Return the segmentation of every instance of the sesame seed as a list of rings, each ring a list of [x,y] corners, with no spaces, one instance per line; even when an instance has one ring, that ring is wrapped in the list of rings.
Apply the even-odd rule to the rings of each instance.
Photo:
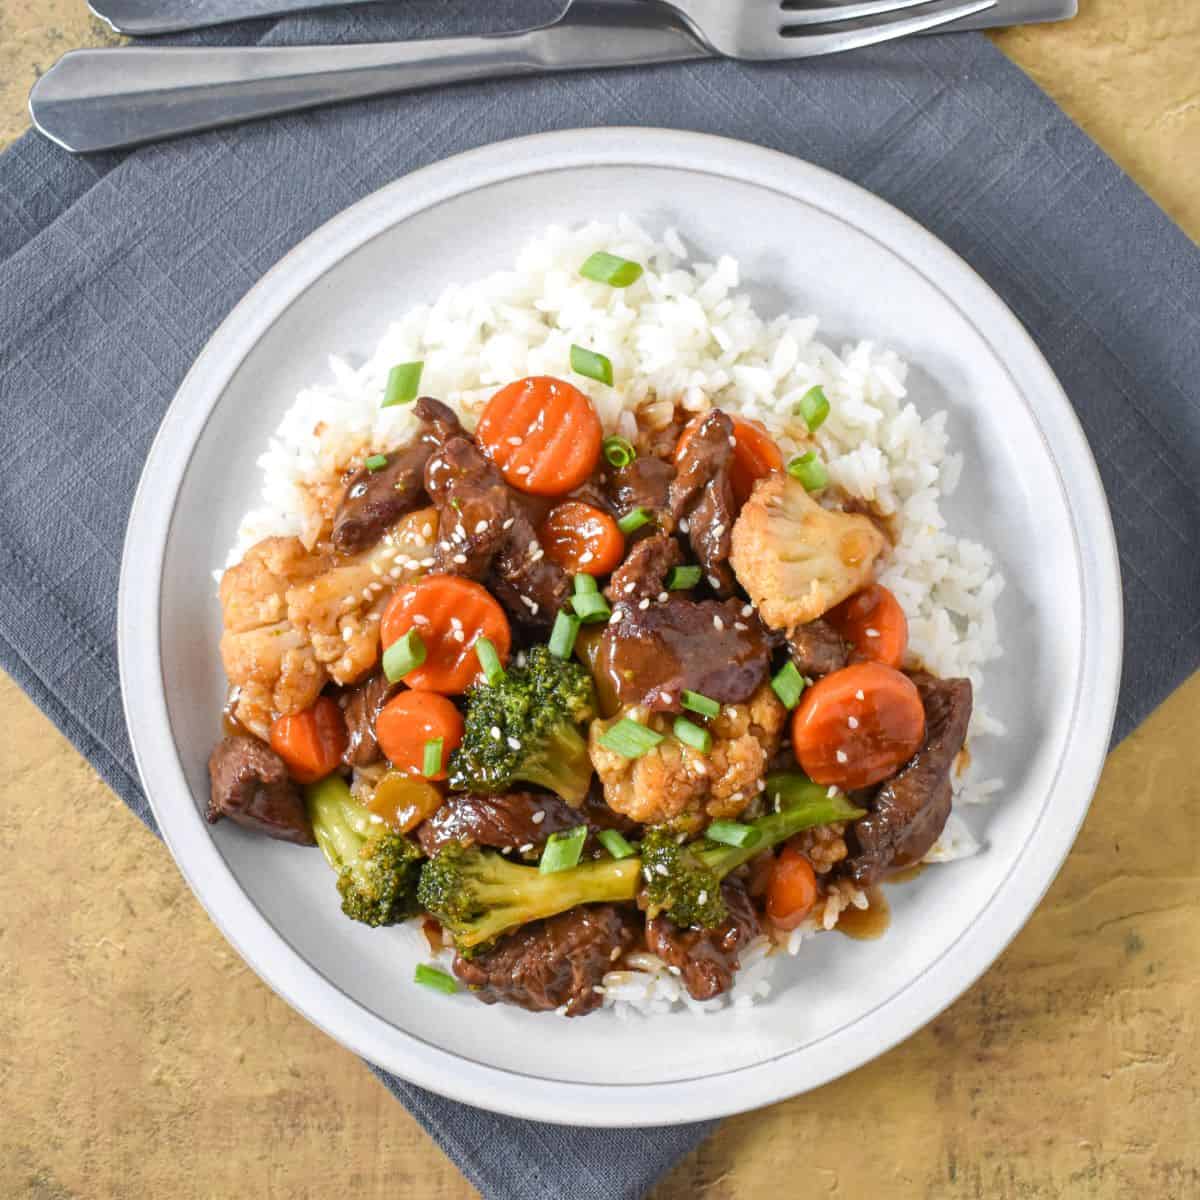
[[[511,436],[507,439],[509,444],[515,446],[519,446],[523,443],[521,437],[515,436]]]
[[[397,580],[401,578],[403,574],[403,568],[400,566],[396,566],[390,569],[389,574],[390,577]]]
[[[851,715],[848,719],[848,727],[853,730],[859,728],[859,719]]]
[[[456,553],[452,559],[453,562],[460,565],[464,564],[468,561],[466,555],[461,553]]]
[[[707,576],[707,580],[711,587],[718,590],[720,587],[720,580],[714,575],[711,574]]]
[[[725,527],[724,523],[717,522],[711,529],[711,533],[713,537],[718,538],[724,533]]]
[[[541,560],[544,556],[544,552],[540,547],[536,547],[528,556],[531,563],[535,563]]]
[[[636,581],[630,581],[624,586],[624,590],[625,594],[630,594],[635,590],[636,586]]]
[[[667,868],[664,864],[660,863],[655,865],[655,871],[660,875],[665,876],[669,873]]]
[[[369,601],[372,599],[372,592],[369,586],[362,589],[362,599]]]
[[[420,625],[424,626],[429,624],[429,618],[425,615],[421,613],[417,613],[412,615],[412,620],[415,625]]]
[[[662,703],[670,706],[673,702],[673,696],[668,692],[662,692],[660,695]]]
[[[502,523],[502,529],[507,530],[511,528],[515,522],[515,518],[510,517]]]
[[[545,811],[538,811],[532,814],[531,819],[532,823],[537,824],[541,824],[545,819],[546,814]]]
[[[881,635],[878,630],[873,628],[867,628],[865,631],[867,637],[872,638],[877,638]]]
[[[648,609],[650,605],[650,598],[644,598],[639,601],[638,608],[643,611]]]
[[[747,618],[753,615],[754,610],[751,604],[748,603],[741,608],[741,616]]]
[[[697,900],[700,905],[706,903],[708,896],[707,890],[702,890],[697,896]]]
[[[660,603],[665,603],[669,598],[669,594],[665,591],[660,592],[657,598]]]
[[[383,575],[383,567],[377,562],[371,562],[370,568],[373,575],[378,576]]]
[[[678,527],[681,532],[687,534],[690,530],[690,522],[685,518],[678,521]]]
[[[713,622],[714,628],[718,631],[724,631],[724,624],[720,616],[714,613],[713,618]]]
[[[728,440],[731,447],[737,447],[737,442],[736,437],[731,435]]]
[[[742,621],[739,620],[734,622],[734,628],[739,631],[747,631],[749,627]]]
[[[488,527],[488,522],[485,520],[480,520],[475,527],[475,533],[480,534],[486,531]]]
[[[618,960],[621,954],[621,947],[613,947],[613,948],[610,954],[610,961],[614,962]]]
[[[491,737],[495,740],[500,741],[502,737],[502,733],[498,726],[493,726],[490,730]]]
[[[427,522],[422,527],[421,532],[423,537],[428,538],[433,537],[433,527],[431,523]]]
[[[865,696],[863,690],[860,689],[856,691],[855,696],[859,701],[865,701]]]
[[[848,756],[845,751],[840,749],[836,751],[835,757],[838,763],[845,764],[848,760]]]
[[[579,561],[582,565],[593,561],[595,557],[594,553],[590,550],[585,550],[580,556]]]
[[[450,618],[450,624],[453,629],[462,629],[463,625],[461,619],[452,615]]]
[[[461,629],[453,630],[451,635],[454,640],[459,643],[464,643],[465,639],[465,632]]]
[[[828,787],[827,792],[827,797],[832,799],[833,798],[840,794],[840,790],[836,785]]]
[[[515,737],[510,736],[506,739],[508,747],[514,750],[519,750],[521,747],[521,742]]]
[[[353,632],[350,626],[347,626],[342,629],[342,636],[344,641],[349,642],[352,638]]]
[[[442,540],[437,544],[437,548],[440,552],[444,553],[448,552],[451,548],[450,542],[447,540]]]
[[[530,467],[526,465],[518,467],[515,472],[518,476],[527,476],[530,472]]]
[[[739,790],[731,795],[729,798],[732,802],[737,803],[742,801],[744,797],[742,791]]]
[[[420,560],[419,566],[426,568],[432,567],[436,560],[432,557],[427,557]]]
[[[527,853],[533,850],[534,847],[532,843],[527,842],[519,847],[520,853]]]

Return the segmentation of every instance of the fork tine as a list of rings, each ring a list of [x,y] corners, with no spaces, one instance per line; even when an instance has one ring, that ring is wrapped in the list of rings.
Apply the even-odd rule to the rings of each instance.
[[[812,57],[833,54],[897,39],[927,31],[994,7],[996,0],[969,0],[920,15],[884,22],[864,28],[822,33],[811,33],[806,25],[791,20],[793,13],[785,13],[785,22],[779,34],[791,45],[787,56]],[[932,0],[922,0],[927,4]]]
[[[860,18],[886,14],[930,3],[932,0],[865,0],[861,2],[814,8],[808,6],[807,0],[783,0],[781,6],[787,14],[785,19],[788,27],[829,24]]]

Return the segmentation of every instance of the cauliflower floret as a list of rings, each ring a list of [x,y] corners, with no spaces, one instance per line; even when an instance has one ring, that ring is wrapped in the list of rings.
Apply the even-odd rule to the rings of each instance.
[[[437,530],[437,510],[429,508],[407,514],[393,525],[372,547],[349,559],[338,560],[329,570],[287,591],[287,616],[295,628],[310,642],[317,661],[340,686],[359,680],[378,660],[380,649],[379,620],[396,587],[421,575],[431,561]]]
[[[668,736],[656,747],[635,759],[628,759],[600,744],[600,736],[619,719],[593,721],[589,734],[589,752],[603,786],[607,806],[643,824],[658,824],[674,821],[701,826],[709,819],[737,817],[762,790],[762,781],[770,759],[777,747],[787,713],[769,686],[764,686],[744,704],[723,706],[721,713],[707,724],[714,741],[707,755],[669,736],[670,718],[637,707],[625,714]]]
[[[265,740],[274,717],[299,712],[313,704],[330,678],[342,685],[358,680],[375,665],[380,653],[379,619],[396,586],[420,575],[430,563],[437,530],[437,511],[431,508],[407,514],[368,550],[350,559],[335,559],[323,552],[308,552],[299,538],[271,537],[259,542],[222,576],[219,592],[225,626],[220,649],[226,674],[235,692],[234,716],[245,727]]]
[[[220,646],[225,673],[236,692],[234,714],[241,724],[265,739],[274,714],[300,711],[314,702],[328,678],[306,637],[295,629],[287,617],[287,590],[299,581],[312,578],[328,567],[328,559],[308,553],[297,538],[271,537],[251,547],[240,562],[223,573],[219,591],[225,629]]]
[[[799,481],[784,473],[774,473],[758,483],[733,527],[730,559],[739,583],[747,591],[761,618],[771,627],[788,630],[814,620],[873,580],[875,562],[888,546],[885,536],[867,516],[822,508]]]

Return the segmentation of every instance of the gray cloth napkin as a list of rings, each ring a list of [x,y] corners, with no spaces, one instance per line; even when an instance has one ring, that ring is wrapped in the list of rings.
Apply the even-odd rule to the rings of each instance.
[[[763,67],[717,62],[467,86],[325,110],[90,160],[73,159],[32,133],[0,157],[0,661],[142,819],[153,826],[133,765],[119,702],[115,641],[115,605],[122,534],[138,474],[165,407],[207,337],[245,291],[302,237],[345,206],[416,167],[498,139],[552,129],[600,125],[670,126],[738,137],[807,158],[861,183],[931,228],[982,274],[1031,330],[1077,407],[1100,465],[1116,524],[1125,585],[1127,655],[1116,732],[1122,737],[1194,669],[1200,659],[1200,404],[1200,252],[1046,97],[979,34],[917,40],[818,62]],[[452,1103],[381,1073],[381,1078],[487,1197],[524,1200],[637,1198],[712,1125],[638,1131],[570,1129],[513,1120]],[[410,0],[387,11],[356,10],[214,31],[192,42],[354,40],[518,27],[549,13],[534,0]]]

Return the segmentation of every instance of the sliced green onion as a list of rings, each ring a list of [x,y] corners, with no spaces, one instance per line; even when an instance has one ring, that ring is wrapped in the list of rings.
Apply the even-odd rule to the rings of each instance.
[[[426,741],[423,751],[423,767],[422,774],[427,778],[431,778],[441,773],[443,765],[444,738],[437,738]]]
[[[424,663],[426,656],[426,646],[415,628],[410,630],[384,650],[382,665],[385,675],[390,682],[397,682]]]
[[[633,759],[639,757],[660,744],[665,739],[663,735],[630,718],[622,718],[599,737],[600,744],[625,758]]]
[[[589,256],[580,269],[580,275],[593,281],[607,284],[616,288],[626,288],[641,278],[644,269],[641,264],[604,252],[596,252]]]
[[[633,856],[637,851],[620,832],[614,829],[603,829],[596,834],[597,839],[613,858],[619,860]]]
[[[579,595],[598,592],[598,585],[594,576],[584,573],[580,573],[573,576],[573,589],[575,594]]]
[[[669,590],[682,590],[696,586],[700,581],[702,574],[701,570],[697,565],[672,567],[668,574],[666,583]]]
[[[824,466],[817,457],[813,450],[792,459],[787,465],[788,474],[801,482],[808,491],[816,491],[825,487],[828,482],[828,475]]]
[[[578,865],[588,833],[587,825],[580,825],[568,832],[552,834],[546,841],[539,863],[539,871],[542,875],[570,869]]]
[[[795,410],[796,414],[802,416],[810,432],[815,432],[826,419],[830,411],[830,404],[822,388],[818,385],[810,389],[800,400]]]
[[[474,643],[474,649],[487,683],[495,687],[505,676],[505,672],[494,643],[486,637],[480,635]]]
[[[748,848],[757,844],[762,838],[760,831],[744,824],[728,820],[717,820],[710,823],[705,835],[711,840],[736,847]]]
[[[706,717],[717,717],[720,712],[720,703],[700,693],[684,689],[682,692],[681,699],[682,706],[686,709]]]
[[[424,365],[422,361],[399,364],[391,368],[386,385],[384,398],[381,404],[381,408],[410,403],[417,396]]]
[[[382,454],[376,454],[367,458],[364,465],[371,473],[376,472],[386,467],[388,460],[387,456]]]
[[[637,452],[633,445],[626,439],[619,436],[613,435],[605,438],[602,443],[602,451],[607,462],[612,466],[619,469],[629,465],[637,458]]]
[[[414,978],[415,982],[422,985],[447,994],[455,994],[458,990],[458,983],[452,976],[440,969],[424,964],[418,964],[415,969]]]
[[[550,653],[564,660],[570,658],[579,629],[581,623],[579,617],[560,611],[556,617],[551,633],[548,646]]]
[[[707,755],[712,749],[712,737],[709,731],[695,724],[686,718],[678,716],[673,723],[673,733],[678,740]]]
[[[789,661],[771,678],[771,686],[777,696],[787,709],[791,710],[796,706],[806,686],[805,681],[795,664]]]
[[[570,348],[570,364],[573,372],[611,386],[613,383],[613,370],[611,360],[604,355],[573,344]]]
[[[645,507],[636,507],[617,521],[618,527],[623,534],[630,534],[651,522],[653,516]]]
[[[612,616],[612,611],[605,597],[598,592],[584,592],[575,594],[572,598],[571,603],[575,613],[583,623],[597,623],[608,620]]]

